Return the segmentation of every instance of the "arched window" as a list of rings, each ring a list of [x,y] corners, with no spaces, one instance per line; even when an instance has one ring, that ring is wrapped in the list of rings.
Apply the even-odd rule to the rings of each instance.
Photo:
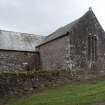
[[[93,35],[89,35],[88,38],[88,60],[91,61],[97,61],[97,40],[96,35],[92,36]]]

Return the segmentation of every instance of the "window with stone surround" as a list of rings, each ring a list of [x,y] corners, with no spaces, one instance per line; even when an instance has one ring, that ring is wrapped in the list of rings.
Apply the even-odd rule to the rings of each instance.
[[[91,61],[97,61],[97,40],[96,35],[89,35],[88,38],[88,49],[87,54],[88,52],[87,56],[88,54],[88,60]]]

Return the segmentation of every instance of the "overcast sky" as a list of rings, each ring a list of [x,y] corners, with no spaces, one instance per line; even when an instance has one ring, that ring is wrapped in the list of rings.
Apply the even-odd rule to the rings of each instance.
[[[89,7],[91,6],[93,9],[93,10],[98,18],[98,19],[105,30],[105,0],[0,0],[0,29],[23,32],[32,33],[42,35],[48,35],[54,31],[58,28],[67,24],[83,15],[86,11],[87,12]]]

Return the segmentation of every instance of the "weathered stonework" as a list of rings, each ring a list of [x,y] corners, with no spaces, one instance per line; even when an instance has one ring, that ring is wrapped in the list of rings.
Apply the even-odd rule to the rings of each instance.
[[[49,43],[48,47],[47,44],[42,46],[41,45],[40,52],[40,58],[43,69],[46,69],[44,70],[49,69],[53,69],[51,70],[56,69],[64,69],[66,65],[65,64],[65,59],[66,55],[65,55],[67,48],[67,43],[68,37],[67,36],[63,37],[59,39]]]
[[[38,69],[39,61],[39,54],[34,52],[23,52],[19,51],[21,52],[17,51],[11,51],[1,50],[0,53],[0,71],[9,71],[24,70],[29,70]]]
[[[25,72],[19,73],[21,72],[15,73],[0,73],[0,97],[12,95],[17,95],[22,94],[22,96],[25,92],[25,94],[28,93],[38,91],[40,89],[42,89],[48,87],[57,86],[68,83],[71,83],[72,78],[71,78],[70,74],[65,72],[66,71],[54,71],[50,72],[46,71],[42,72],[44,71],[39,71],[35,72],[32,73],[30,72]]]
[[[41,60],[42,69],[51,69],[49,70],[56,69],[64,69],[74,71],[82,70],[87,72],[89,70],[92,72],[98,72],[103,73],[105,68],[105,35],[104,31],[101,26],[97,19],[92,10],[89,10],[86,14],[77,20],[66,26],[59,29],[47,37],[43,43],[37,47],[39,49]]]

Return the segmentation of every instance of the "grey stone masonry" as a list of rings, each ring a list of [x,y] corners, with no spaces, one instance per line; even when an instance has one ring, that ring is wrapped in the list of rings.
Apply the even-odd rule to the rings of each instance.
[[[83,70],[88,71],[86,70],[105,72],[105,33],[99,22],[96,17],[91,8],[84,15],[75,21],[57,30],[53,33],[47,37],[46,38],[44,42],[43,40],[43,43],[36,47],[39,49],[40,54],[40,58],[42,69],[48,69],[50,70],[55,69],[76,70],[74,71]]]
[[[37,69],[37,68],[39,64],[38,65],[39,61],[39,57],[38,53],[32,52],[25,52],[11,51],[1,50],[0,53],[0,71],[8,71],[23,70],[30,70]]]

